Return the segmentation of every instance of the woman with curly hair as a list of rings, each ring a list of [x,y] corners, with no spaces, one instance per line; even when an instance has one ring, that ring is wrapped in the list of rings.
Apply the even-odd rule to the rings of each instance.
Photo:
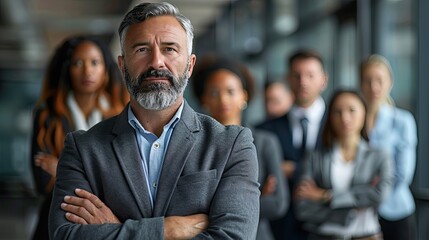
[[[118,69],[108,48],[93,36],[75,36],[67,39],[57,48],[47,67],[40,97],[34,109],[33,116],[34,117],[31,153],[31,160],[34,179],[38,193],[45,196],[39,214],[39,221],[33,236],[34,239],[49,239],[48,232],[48,217],[52,191],[56,177],[56,170],[59,156],[63,148],[64,140],[67,133],[76,130],[87,130],[101,120],[117,114],[123,109],[128,97],[122,83]]]
[[[252,98],[254,90],[254,80],[253,76],[247,67],[243,64],[234,60],[220,56],[212,55],[206,55],[200,62],[194,72],[193,83],[193,91],[199,102],[206,112],[212,117],[224,125],[245,125],[243,119],[242,113],[247,108],[247,104]],[[267,240],[274,239],[270,227],[269,221],[275,219],[280,218],[285,212],[289,205],[289,200],[287,181],[283,176],[280,169],[282,158],[280,143],[275,135],[265,130],[251,128],[257,153],[259,168],[258,181],[261,185],[260,186],[261,195],[260,200],[260,216],[256,239]]]

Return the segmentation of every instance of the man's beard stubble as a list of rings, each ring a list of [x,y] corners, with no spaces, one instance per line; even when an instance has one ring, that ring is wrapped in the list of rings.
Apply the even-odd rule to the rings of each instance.
[[[132,98],[133,98],[144,108],[150,110],[162,110],[167,108],[176,102],[178,98],[182,95],[188,82],[189,60],[184,72],[180,77],[176,77],[169,71],[165,69],[160,69],[156,70],[152,68],[147,70],[134,79],[130,75],[126,66],[124,66],[124,76],[126,84]],[[145,82],[147,77],[164,77],[168,79],[170,83],[161,82],[149,83]]]

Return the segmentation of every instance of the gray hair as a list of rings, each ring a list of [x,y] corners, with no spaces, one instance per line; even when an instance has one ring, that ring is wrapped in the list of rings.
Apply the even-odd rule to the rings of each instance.
[[[193,27],[189,19],[182,15],[176,7],[169,3],[163,2],[161,3],[142,3],[137,5],[131,10],[126,14],[121,23],[118,30],[120,40],[122,55],[124,55],[124,37],[127,31],[129,26],[135,24],[143,22],[149,18],[157,16],[172,16],[176,18],[185,31],[187,35],[188,45],[188,55],[191,55],[192,51],[193,39]]]

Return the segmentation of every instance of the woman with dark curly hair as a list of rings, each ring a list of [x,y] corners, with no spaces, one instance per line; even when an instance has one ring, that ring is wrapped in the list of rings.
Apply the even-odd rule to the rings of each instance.
[[[58,162],[58,158],[63,148],[64,140],[67,133],[76,130],[86,130],[105,118],[118,114],[122,109],[127,101],[126,91],[123,86],[117,66],[108,48],[93,36],[75,36],[67,39],[57,48],[47,67],[40,97],[37,102],[33,113],[34,118],[31,153],[31,163],[37,192],[45,197],[39,213],[39,221],[33,236],[34,239],[49,239],[48,232],[48,215],[53,187],[56,177],[56,169]]]
[[[224,125],[243,125],[242,114],[243,110],[247,108],[247,104],[251,99],[253,95],[254,80],[252,75],[245,65],[227,58],[208,55],[203,58],[200,65],[195,69],[193,80],[193,86],[194,94],[198,99],[201,105],[207,112],[211,116]],[[265,240],[274,239],[271,232],[269,221],[281,217],[285,212],[289,205],[288,189],[280,168],[282,159],[280,143],[275,135],[265,130],[259,129],[251,129],[254,138],[254,142],[257,152],[259,168],[259,174],[258,181],[261,185],[260,186],[261,195],[260,200],[260,217],[256,239],[263,239]]]

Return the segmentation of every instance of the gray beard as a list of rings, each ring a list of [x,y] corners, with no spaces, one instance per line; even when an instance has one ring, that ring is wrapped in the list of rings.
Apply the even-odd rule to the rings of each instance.
[[[187,77],[189,69],[189,63],[185,71],[182,76],[176,77],[168,72],[170,83],[164,83],[164,82],[145,84],[144,81],[144,77],[140,76],[136,78],[132,79],[126,67],[124,67],[125,79],[126,84],[132,98],[134,98],[139,104],[142,107],[149,110],[162,110],[167,108],[174,104],[183,93],[187,85],[188,81]],[[156,70],[152,70],[149,72],[157,72]]]

